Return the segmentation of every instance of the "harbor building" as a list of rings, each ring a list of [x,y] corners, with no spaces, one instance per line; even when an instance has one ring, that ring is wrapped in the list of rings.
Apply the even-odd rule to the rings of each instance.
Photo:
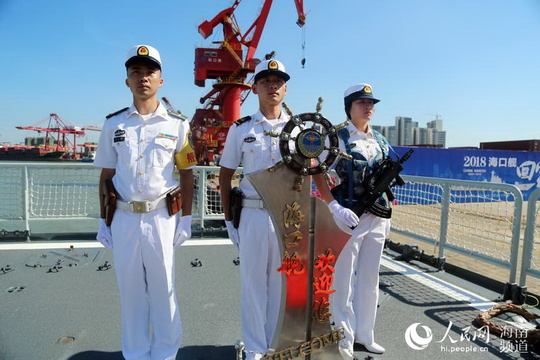
[[[443,122],[437,114],[435,119],[427,123],[427,127],[418,127],[419,124],[410,117],[397,116],[395,119],[395,126],[383,126],[373,125],[373,128],[383,134],[393,146],[417,146],[438,147],[442,148],[446,147],[446,133],[443,129]]]

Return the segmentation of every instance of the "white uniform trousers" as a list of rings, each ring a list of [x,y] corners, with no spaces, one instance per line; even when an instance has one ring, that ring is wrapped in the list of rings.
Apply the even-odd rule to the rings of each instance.
[[[379,288],[379,268],[385,239],[389,230],[390,223],[389,219],[385,219],[366,213],[361,216],[359,225],[354,229],[353,233],[336,261],[333,285],[334,293],[330,296],[332,320],[336,329],[342,327],[344,331],[345,338],[339,346],[352,350],[354,340],[363,344],[371,344],[374,340],[374,328],[378,302]]]
[[[248,360],[251,352],[264,353],[270,348],[276,328],[279,315],[283,277],[277,270],[281,265],[281,256],[277,237],[270,216],[266,210],[243,207],[241,214],[241,221],[238,229],[240,242],[239,248],[241,280],[241,308],[242,334]]]
[[[169,216],[166,207],[148,213],[138,214],[116,210],[111,228],[112,232],[114,261],[120,296],[122,325],[122,349],[125,360],[174,360],[181,345],[182,334],[180,317],[175,293],[174,258],[173,239],[178,218]]]

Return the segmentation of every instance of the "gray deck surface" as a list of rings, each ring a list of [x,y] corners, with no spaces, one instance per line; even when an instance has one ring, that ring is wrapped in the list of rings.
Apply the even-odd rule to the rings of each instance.
[[[90,241],[63,240],[59,242],[0,243],[0,269],[9,266],[12,270],[0,274],[0,360],[81,360],[100,359],[121,360],[119,298],[113,269],[98,271],[106,261],[112,264],[112,253]],[[395,260],[398,254],[388,250],[384,256],[381,271],[380,304],[375,332],[377,341],[386,348],[386,354],[372,356],[377,359],[540,359],[534,352],[527,352],[490,333],[488,340],[472,337],[478,330],[471,324],[481,310],[490,308],[494,301],[500,301],[501,293],[496,293],[444,272],[438,272],[427,265],[417,262],[407,263]],[[177,268],[177,293],[180,304],[184,336],[183,345],[177,356],[178,360],[235,360],[234,342],[241,340],[239,267],[232,261],[238,256],[230,242],[213,239],[201,239],[188,241],[176,252]],[[413,350],[405,340],[406,329],[419,322],[418,336],[427,337],[421,326],[428,326],[432,333],[432,340],[424,350]],[[59,259],[64,259],[58,272],[47,272]],[[369,359],[371,354],[359,350],[356,354],[359,359]],[[190,262],[200,259],[202,266],[194,267]],[[219,244],[205,246],[205,241]],[[72,244],[75,249],[67,251]],[[39,263],[41,267],[31,267]]]

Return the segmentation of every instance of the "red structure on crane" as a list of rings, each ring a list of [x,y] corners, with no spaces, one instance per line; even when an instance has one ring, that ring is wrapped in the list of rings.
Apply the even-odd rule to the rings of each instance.
[[[62,119],[56,113],[51,113],[49,116],[30,126],[17,126],[16,129],[28,130],[32,130],[45,133],[44,153],[51,157],[61,157],[67,159],[79,159],[79,154],[77,151],[77,136],[84,136],[86,130],[101,131],[99,127],[93,126],[77,127]],[[73,140],[69,140],[69,135],[73,135]],[[48,124],[44,125],[45,121]]]
[[[247,75],[254,72],[255,66],[261,61],[254,57],[257,48],[272,4],[273,0],[265,0],[258,18],[243,35],[234,16],[234,12],[242,0],[235,0],[232,6],[222,11],[209,21],[204,21],[198,28],[199,33],[206,39],[212,34],[214,28],[221,24],[223,28],[223,39],[218,48],[197,48],[195,52],[195,84],[203,88],[207,79],[216,80],[211,91],[200,99],[201,104],[205,104],[203,108],[197,109],[191,122],[195,151],[200,165],[208,165],[213,162],[213,155],[222,150],[229,128],[233,122],[240,118],[240,107],[249,93],[251,85],[245,82]],[[297,23],[301,28],[305,22],[305,16],[303,6],[303,0],[294,0],[298,15]],[[243,47],[248,48],[245,57],[243,57]]]

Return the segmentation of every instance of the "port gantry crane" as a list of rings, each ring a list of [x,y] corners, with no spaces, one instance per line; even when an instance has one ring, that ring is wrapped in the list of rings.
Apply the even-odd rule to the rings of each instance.
[[[223,40],[218,42],[219,48],[195,48],[195,86],[204,87],[207,79],[216,80],[209,92],[199,100],[205,106],[196,110],[191,122],[195,151],[200,165],[207,165],[213,161],[213,155],[220,152],[223,147],[229,128],[233,122],[240,118],[240,107],[249,93],[251,85],[245,82],[248,74],[253,73],[256,66],[261,60],[254,58],[273,0],[265,0],[260,13],[256,19],[243,35],[233,14],[242,0],[235,0],[232,6],[222,11],[209,21],[205,21],[199,25],[198,30],[202,37],[206,39],[212,34],[215,27],[222,24],[223,32]],[[294,0],[298,16],[297,24],[302,27],[305,22],[303,0]],[[244,57],[243,46],[248,48]]]
[[[45,132],[45,141],[44,148],[45,152],[50,153],[54,152],[59,154],[67,154],[74,159],[78,159],[79,155],[77,151],[77,136],[84,136],[86,130],[101,131],[99,127],[90,125],[82,127],[75,126],[62,119],[56,113],[51,113],[50,115],[30,126],[16,126],[17,129],[38,131],[38,133]],[[73,141],[69,140],[68,135],[73,135]],[[46,122],[48,123],[45,127],[41,125]]]

